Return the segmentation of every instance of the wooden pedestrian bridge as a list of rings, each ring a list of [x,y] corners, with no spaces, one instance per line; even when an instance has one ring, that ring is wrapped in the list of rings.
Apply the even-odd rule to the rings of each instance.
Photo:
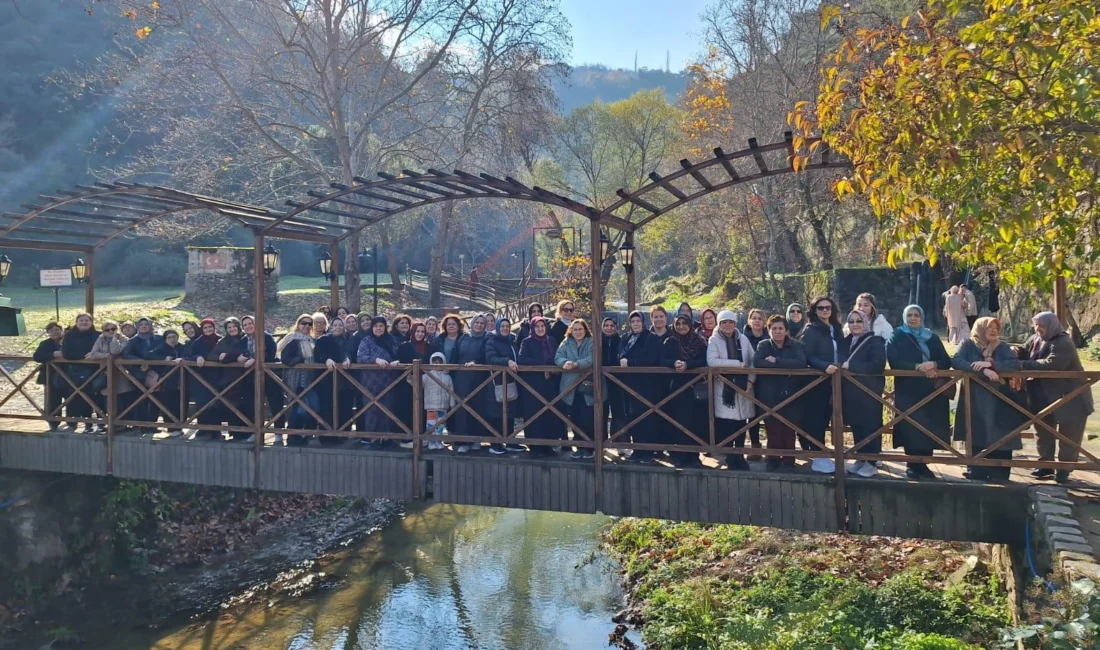
[[[205,364],[206,376],[191,363],[125,361],[37,363],[26,357],[1,356],[0,375],[0,468],[92,475],[228,487],[584,513],[768,526],[794,529],[966,541],[1021,543],[1027,514],[1030,468],[1075,469],[1074,481],[1095,482],[1100,460],[1085,447],[1076,463],[1038,461],[1031,437],[1061,401],[1034,415],[1015,407],[1027,421],[988,449],[974,450],[970,437],[954,443],[939,441],[933,456],[910,458],[895,450],[868,455],[845,428],[841,400],[834,400],[833,424],[824,444],[786,453],[802,460],[826,456],[841,466],[856,459],[881,462],[878,478],[813,474],[803,468],[779,473],[764,472],[763,462],[752,462],[752,471],[731,471],[720,466],[727,454],[774,454],[766,450],[736,448],[733,440],[755,422],[730,435],[717,433],[713,415],[705,430],[691,431],[662,409],[694,384],[706,385],[709,398],[698,405],[712,413],[715,387],[726,385],[748,396],[732,379],[746,370],[706,368],[688,372],[689,382],[655,403],[637,394],[626,380],[629,374],[674,372],[655,368],[602,368],[606,383],[642,401],[647,411],[599,436],[574,425],[560,397],[545,400],[529,422],[541,417],[560,418],[573,432],[565,444],[594,451],[592,459],[572,459],[566,453],[543,459],[524,452],[491,456],[481,444],[511,442],[533,447],[554,445],[556,441],[527,439],[521,429],[508,437],[498,424],[516,416],[517,402],[502,402],[496,420],[469,397],[452,394],[457,403],[443,418],[453,424],[461,411],[485,425],[487,432],[479,436],[446,435],[432,439],[475,446],[467,455],[425,448],[421,385],[425,376],[419,362],[388,370],[386,388],[371,394],[359,380],[361,370],[378,371],[377,366],[296,365],[317,375],[309,386],[294,392],[284,382],[282,364]],[[451,373],[472,372],[491,396],[493,381],[529,386],[526,372],[563,372],[555,367],[524,368],[447,366]],[[636,450],[691,451],[708,455],[703,468],[678,469],[661,463],[630,464],[623,457]],[[630,433],[645,417],[657,417],[666,429],[684,434],[690,445],[632,443]],[[855,378],[845,370],[830,376],[811,370],[754,370],[753,374],[805,374],[806,386],[787,400],[792,401],[822,382],[833,382],[834,395]],[[354,413],[317,408],[304,396],[326,384],[356,398]],[[67,418],[48,393],[61,389],[69,401],[89,397],[106,382],[89,418]],[[968,482],[960,477],[967,466],[1012,466],[1013,482],[1004,484]],[[891,427],[913,415],[894,406],[889,382],[886,394],[878,397],[886,414],[878,432],[890,450]],[[167,393],[162,390],[173,377],[183,386],[206,385],[216,398],[204,406],[189,405],[187,391]],[[944,392],[957,385],[958,400],[969,400],[971,387],[986,381],[969,373],[945,371]],[[275,427],[298,405],[320,423],[320,430],[298,430]],[[386,431],[353,431],[357,416],[376,407],[390,423]],[[905,480],[905,461],[928,461],[942,481]],[[283,445],[275,434],[326,435],[330,444]],[[991,451],[1019,436],[1025,445],[1011,461],[987,457]],[[281,410],[266,408],[263,388],[278,385],[287,398]],[[390,397],[399,387],[410,390],[412,413],[397,413]],[[49,423],[101,426],[102,434],[49,431]],[[209,408],[222,408],[229,424],[199,424],[199,416]],[[1074,395],[1093,388],[1100,372],[1069,373],[1082,381]],[[130,372],[143,365],[160,372],[153,382],[138,381]],[[757,422],[778,413],[787,402],[771,408],[757,401]],[[253,435],[251,442],[224,440],[221,432]],[[595,408],[597,431],[604,430],[602,406]],[[392,441],[388,448],[361,444],[365,440]],[[592,379],[590,370],[580,373],[573,386]],[[194,434],[213,432],[217,440],[195,439]],[[221,381],[209,381],[211,369],[222,373]],[[913,371],[887,371],[888,376],[913,375]],[[397,448],[394,442],[412,442],[412,449]],[[36,383],[41,370],[46,372],[45,384]],[[1057,374],[1029,372],[1029,378]],[[165,403],[168,394],[180,403]]]

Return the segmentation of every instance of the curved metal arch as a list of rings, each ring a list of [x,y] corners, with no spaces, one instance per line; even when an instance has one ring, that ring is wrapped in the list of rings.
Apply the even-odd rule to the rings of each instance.
[[[649,175],[651,182],[630,192],[621,189],[616,192],[620,199],[598,213],[596,218],[610,226],[632,233],[655,219],[685,204],[717,191],[736,185],[778,175],[820,169],[849,169],[852,165],[845,159],[833,159],[827,143],[819,137],[805,139],[805,146],[810,153],[809,160],[796,171],[791,164],[795,153],[792,132],[785,132],[783,141],[760,146],[755,138],[748,139],[748,148],[728,154],[719,147],[714,149],[714,157],[694,163],[687,159],[680,160],[681,169],[665,177],[653,171]],[[614,213],[627,205],[648,212],[642,219],[633,222],[614,217]],[[769,166],[764,154],[781,150],[787,154],[783,166]],[[708,178],[703,171],[716,166],[722,166],[723,179]],[[751,157],[756,169],[738,170],[734,162]],[[680,188],[673,182],[690,177],[694,187]],[[655,193],[670,200],[662,205],[646,196]]]
[[[113,183],[96,183],[92,186],[77,185],[75,190],[59,190],[53,195],[40,195],[41,203],[21,205],[27,212],[20,213],[6,212],[0,218],[0,245],[16,248],[47,250],[91,251],[128,232],[161,218],[184,212],[206,210],[222,215],[250,229],[257,230],[284,216],[266,208],[238,203],[164,187],[117,181]],[[294,219],[283,219],[278,227],[269,233],[269,237],[330,243],[335,241],[341,231],[351,229],[345,225],[299,217]]]
[[[379,172],[380,180],[372,180],[359,176],[353,177],[354,184],[330,183],[331,192],[311,191],[306,193],[312,198],[308,201],[289,200],[285,203],[293,209],[262,230],[265,234],[280,226],[286,219],[299,219],[301,214],[311,211],[325,215],[345,218],[359,222],[339,237],[341,241],[369,227],[397,214],[442,202],[480,198],[530,201],[563,208],[591,219],[597,215],[597,210],[588,205],[538,187],[529,187],[509,176],[501,179],[485,173],[476,175],[460,170],[449,173],[430,168],[426,173],[403,169],[400,176]]]

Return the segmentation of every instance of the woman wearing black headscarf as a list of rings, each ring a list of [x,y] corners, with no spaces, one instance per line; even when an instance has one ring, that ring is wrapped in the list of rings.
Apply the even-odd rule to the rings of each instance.
[[[558,343],[550,334],[550,330],[545,318],[536,316],[531,322],[531,333],[520,345],[518,356],[518,366],[554,366]],[[563,422],[549,410],[545,411],[532,420],[536,413],[544,407],[544,402],[530,391],[523,391],[522,402],[524,418],[524,433],[526,439],[562,440],[566,437]],[[544,371],[529,371],[521,373],[522,379],[547,402],[557,396],[560,382],[557,374]],[[542,445],[531,445],[530,449],[532,456],[552,456],[553,452],[551,447]]]
[[[622,392],[618,385],[611,382],[605,381],[606,390],[604,404],[604,415],[605,427],[610,426],[608,430],[612,433],[616,432],[624,423],[624,412]],[[608,317],[603,320],[602,327],[602,339],[601,362],[604,367],[618,365],[618,352],[621,342],[617,320],[612,317]]]
[[[695,331],[689,308],[687,314],[681,313],[676,316],[673,326],[673,333],[662,343],[661,365],[681,373],[698,368],[707,366],[707,341]],[[677,422],[702,440],[706,441],[709,418],[706,408],[707,402],[704,389],[702,400],[696,400],[695,387],[682,391],[664,408]],[[700,444],[667,422],[657,422],[665,431],[664,442],[668,444],[695,445]],[[669,456],[674,466],[681,467],[701,466],[697,452],[670,452]],[[659,375],[668,378],[668,392],[673,393],[693,379],[694,375]],[[701,385],[706,388],[708,382],[702,381]]]
[[[645,328],[642,313],[634,310],[629,316],[630,331],[622,337],[618,354],[618,366],[623,367],[656,367],[660,365],[661,353],[660,337]],[[656,404],[662,396],[662,383],[663,375],[644,373],[622,373],[617,375],[623,383],[652,404]],[[634,443],[651,444],[658,442],[656,438],[659,416],[649,414],[630,429],[631,438]],[[649,408],[640,401],[624,391],[625,425],[644,413]],[[628,461],[646,463],[654,461],[655,456],[654,452],[645,450],[634,450]]]
[[[407,332],[407,340],[398,344],[396,351],[398,363],[408,365],[419,360],[424,366],[429,365],[432,348],[427,339],[427,331],[424,323],[418,321],[411,324]],[[395,413],[411,431],[413,423],[413,393],[410,381],[402,381],[393,389],[395,404]],[[400,443],[403,448],[412,448],[412,442]]]
[[[316,386],[320,407],[318,413],[329,426],[319,423],[320,429],[341,430],[342,425],[352,416],[353,401],[350,382],[339,376],[337,382],[335,413],[333,401],[334,397],[332,378],[325,378]],[[350,367],[351,362],[347,355],[347,345],[345,337],[345,322],[339,318],[334,318],[328,332],[317,339],[314,348],[315,363],[323,363],[334,375],[339,373],[339,367],[346,369]],[[320,436],[320,444],[337,444],[342,441],[338,436]]]
[[[221,420],[229,426],[243,426],[243,421],[228,404],[240,411],[239,405],[246,400],[251,404],[253,400],[252,394],[244,395],[241,389],[244,382],[243,375],[249,371],[250,363],[248,368],[226,367],[221,369],[219,389],[228,388],[222,397],[225,401],[218,404]],[[240,321],[233,316],[225,320],[223,326],[225,335],[216,345],[213,352],[215,358],[220,364],[243,363],[252,361],[247,354],[247,344]],[[246,440],[249,436],[249,432],[229,431],[229,440]]]
[[[387,320],[381,316],[376,316],[370,320],[370,330],[368,335],[362,338],[357,354],[357,363],[375,366],[360,371],[360,383],[371,395],[363,395],[364,405],[380,394],[393,381],[395,372],[388,369],[396,363],[396,349],[393,338],[387,330]],[[393,412],[393,394],[390,390],[365,412],[365,433],[387,433],[394,430],[396,425],[378,405],[384,406]],[[394,446],[383,440],[375,440],[374,444],[379,447]],[[361,438],[360,443],[371,444],[370,440]]]

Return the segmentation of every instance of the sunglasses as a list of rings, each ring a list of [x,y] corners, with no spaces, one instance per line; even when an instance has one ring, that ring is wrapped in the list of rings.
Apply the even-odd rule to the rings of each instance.
[[[300,321],[300,326],[311,326],[313,325],[313,321],[302,321],[301,323]]]
[[[818,306],[815,308],[817,312],[827,312],[832,311],[832,307],[830,306],[826,306],[822,305],[824,306]]]
[[[571,308],[563,308],[561,311],[564,313],[573,313],[575,309]]]
[[[801,314],[804,313],[800,310],[791,310],[790,313],[793,314]]]
[[[117,328],[111,327],[107,328],[104,328],[104,331],[107,332],[114,332],[118,331]]]
[[[862,320],[847,320],[847,324],[862,324],[865,322]]]

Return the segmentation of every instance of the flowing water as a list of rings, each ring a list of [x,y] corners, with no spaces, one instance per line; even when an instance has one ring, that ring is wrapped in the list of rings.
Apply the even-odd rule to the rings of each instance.
[[[155,632],[112,633],[91,647],[110,647],[117,650],[271,650],[548,649],[583,649],[606,647],[613,614],[622,607],[622,595],[613,564],[597,551],[599,530],[607,521],[606,517],[444,505],[421,507],[411,504],[407,513],[382,529],[325,559],[322,568],[332,585],[298,597],[284,595],[226,609],[221,616]]]

